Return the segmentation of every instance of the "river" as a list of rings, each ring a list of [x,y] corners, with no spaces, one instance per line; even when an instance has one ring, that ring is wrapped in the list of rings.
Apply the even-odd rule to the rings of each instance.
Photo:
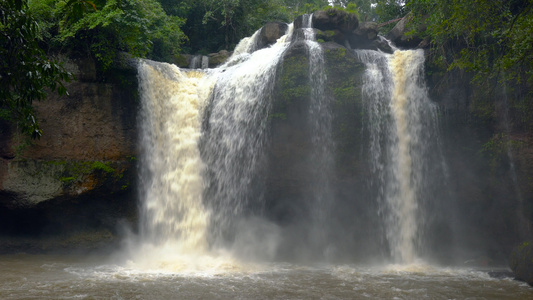
[[[205,258],[212,264],[178,271],[163,267],[159,269],[137,268],[131,261],[120,261],[115,257],[16,254],[0,256],[0,299],[533,299],[533,289],[526,284],[507,277],[497,278],[491,277],[487,271],[469,268],[433,267],[422,263],[408,266],[390,265],[385,266],[325,265],[308,266],[285,263],[241,263],[229,260],[212,260]]]

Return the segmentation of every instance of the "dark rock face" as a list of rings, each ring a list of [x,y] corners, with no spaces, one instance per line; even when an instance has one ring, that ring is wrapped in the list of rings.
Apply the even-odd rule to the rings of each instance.
[[[285,229],[291,237],[297,240],[301,239],[301,243],[291,240],[283,243],[280,250],[281,256],[299,257],[310,249],[299,249],[295,244],[308,245],[308,237],[296,234],[310,225],[310,216],[313,210],[312,196],[313,182],[310,177],[316,167],[312,159],[313,142],[309,124],[314,121],[309,113],[313,88],[310,84],[310,62],[305,41],[295,41],[286,52],[279,70],[272,107],[270,114],[268,157],[265,203],[268,217]],[[334,225],[337,229],[331,238],[339,248],[339,252],[345,254],[350,253],[350,257],[365,257],[379,252],[375,237],[379,228],[372,216],[376,208],[368,200],[366,181],[359,175],[369,170],[360,154],[366,144],[361,139],[362,119],[358,117],[363,109],[361,94],[362,75],[365,69],[364,65],[358,62],[352,50],[347,49],[334,42],[321,43],[323,49],[327,79],[325,94],[333,116],[332,127],[334,166],[331,176],[332,196],[335,200],[331,207],[331,215],[335,216]],[[356,247],[357,242],[364,242],[366,247]],[[354,222],[353,212],[357,212],[357,221]],[[342,251],[344,247],[352,251]]]
[[[339,30],[338,29],[325,31],[314,29],[316,31],[315,35],[317,40],[321,40],[325,42],[334,42],[340,45],[341,45],[345,44],[346,38],[346,36]]]
[[[509,265],[514,274],[515,278],[519,280],[524,281],[533,286],[533,242],[525,242],[514,248],[511,254],[509,261]]]
[[[54,242],[49,240],[46,247],[38,240],[31,240],[32,237],[52,235],[68,236],[81,234],[93,238],[103,232],[109,232],[106,238],[113,237],[117,229],[117,222],[135,218],[136,208],[133,186],[135,178],[137,128],[136,69],[124,65],[125,69],[110,70],[107,83],[99,82],[94,66],[90,60],[82,60],[77,62],[67,61],[66,66],[80,79],[67,85],[70,96],[60,98],[53,94],[45,101],[34,104],[41,127],[44,133],[40,140],[33,141],[12,131],[7,124],[0,124],[5,132],[0,140],[1,151],[0,167],[0,237],[14,235],[30,238],[23,243],[35,249],[54,249]],[[75,245],[64,242],[62,247],[77,247]],[[16,243],[9,243],[11,250],[18,248]],[[7,250],[0,246],[0,252]]]
[[[188,68],[190,65],[193,55],[187,54],[180,54],[176,56],[173,62],[176,65],[181,68]]]
[[[473,256],[487,256],[498,262],[506,261],[514,246],[519,243],[533,238],[533,183],[530,179],[533,172],[533,141],[531,137],[532,119],[524,117],[532,107],[531,97],[526,91],[531,90],[531,83],[518,83],[504,87],[495,80],[483,87],[472,83],[472,74],[457,70],[450,72],[441,69],[428,61],[426,65],[427,82],[431,99],[438,105],[442,115],[440,119],[443,155],[446,160],[448,171],[448,187],[453,192],[449,202],[436,215],[440,218],[442,233],[436,241],[440,246],[445,236],[453,237],[457,249],[469,249]],[[445,219],[455,220],[446,224]]]
[[[374,22],[364,22],[359,24],[359,26],[353,32],[349,38],[349,42],[352,48],[356,49],[371,49],[376,46],[372,44],[377,38],[377,24]]]
[[[386,38],[394,43],[397,47],[406,48],[414,48],[418,46],[423,40],[416,36],[412,36],[405,34],[412,29],[408,25],[412,15],[408,14],[397,23],[395,27],[387,34]]]
[[[257,42],[256,49],[258,50],[274,44],[281,36],[285,35],[288,28],[288,26],[286,23],[278,22],[269,22],[262,27]]]
[[[229,57],[231,57],[232,52],[229,52],[225,50],[221,50],[220,52],[214,53],[208,55],[209,59],[209,68],[215,68],[225,63]]]
[[[347,12],[335,9],[329,9],[324,11],[318,11],[314,13],[312,21],[313,27],[322,30],[333,30],[337,29],[344,33],[351,33],[357,29],[359,22],[356,15],[348,13]]]
[[[393,52],[388,42],[378,35],[377,24],[373,22],[366,22],[358,23],[357,16],[335,9],[330,9],[325,11],[318,11],[313,14],[313,29],[315,30],[316,38],[319,42],[334,42],[342,46],[349,47],[353,49],[359,49],[380,50],[387,53]],[[301,23],[301,16],[295,22],[295,31],[298,27],[297,24]]]
[[[364,37],[369,40],[373,40],[377,37],[378,33],[378,30],[377,23],[373,22],[361,22],[357,28],[353,33],[357,36]]]

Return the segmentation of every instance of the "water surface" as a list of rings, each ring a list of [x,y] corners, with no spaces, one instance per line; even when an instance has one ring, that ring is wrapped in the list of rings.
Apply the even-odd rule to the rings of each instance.
[[[303,266],[285,263],[265,264],[249,264],[233,262],[206,264],[197,269],[180,270],[160,268],[156,269],[139,268],[131,262],[116,264],[103,257],[86,257],[19,254],[0,256],[0,299],[533,299],[533,289],[526,284],[509,278],[499,279],[490,277],[486,271],[463,268],[439,268],[426,265],[367,267],[348,265]]]

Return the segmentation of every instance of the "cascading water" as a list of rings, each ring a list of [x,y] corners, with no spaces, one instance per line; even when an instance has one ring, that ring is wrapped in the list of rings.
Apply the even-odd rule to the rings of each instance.
[[[200,55],[196,55],[192,57],[192,58],[189,65],[189,69],[199,69],[199,68],[203,69],[207,69],[209,64],[209,57],[207,56]]]
[[[163,249],[176,255],[186,255],[185,260],[191,260],[191,256],[200,256],[225,246],[225,242],[235,242],[236,223],[244,220],[248,209],[261,209],[263,193],[260,180],[261,168],[264,158],[263,148],[266,142],[267,120],[277,65],[288,45],[284,39],[271,47],[250,53],[255,39],[248,39],[250,44],[243,43],[241,51],[225,65],[217,69],[206,71],[183,71],[172,65],[147,61],[139,62],[139,77],[142,100],[141,143],[143,147],[141,196],[142,200],[142,213],[141,240],[151,250],[155,248]],[[171,258],[161,257],[167,255],[159,250],[156,264],[167,264]],[[146,264],[155,263],[149,260]]]
[[[421,78],[424,59],[423,50],[396,51],[391,55],[369,50],[357,50],[356,54],[367,67],[363,85],[363,96],[367,114],[370,140],[370,152],[374,191],[381,205],[381,214],[385,221],[384,225],[390,253],[394,261],[407,264],[415,262],[419,256],[420,238],[423,234],[422,229],[426,221],[422,206],[427,199],[432,182],[430,178],[436,176],[430,172],[430,145],[436,143],[437,127],[436,106],[429,101],[426,89]]]
[[[269,98],[272,94],[277,65],[287,47],[287,43],[280,43],[268,48],[259,50],[247,56],[246,60],[219,73],[216,85],[213,90],[204,125],[205,136],[202,142],[202,156],[208,167],[205,175],[208,181],[205,193],[206,200],[212,207],[213,213],[211,221],[214,242],[219,242],[227,239],[231,232],[235,232],[234,224],[242,217],[245,210],[256,210],[262,206],[262,196],[263,192],[260,174],[264,158],[264,147],[266,142],[267,124],[267,119],[271,103]],[[229,236],[230,240],[234,237]]]
[[[142,126],[143,165],[144,169],[142,178],[150,178],[143,185],[142,233],[145,238],[157,244],[179,241],[179,247],[183,252],[198,251],[205,251],[206,247],[205,233],[208,221],[208,215],[202,203],[203,181],[201,173],[204,167],[197,145],[201,132],[201,116],[207,95],[200,92],[203,74],[198,72],[183,72],[173,65],[141,61],[138,66],[143,109]]]
[[[321,46],[316,40],[312,24],[313,15],[302,15],[302,23],[309,60],[309,71],[311,90],[311,96],[309,110],[309,126],[311,134],[311,139],[313,148],[311,154],[311,162],[313,165],[311,177],[310,195],[312,204],[311,214],[312,229],[310,232],[312,245],[319,249],[326,257],[331,254],[329,251],[333,249],[328,243],[327,238],[328,230],[330,205],[333,200],[333,193],[330,180],[333,176],[334,163],[333,159],[334,143],[332,137],[332,114],[328,99],[326,96],[325,89],[327,79],[325,68],[324,54]]]
[[[258,32],[240,43],[231,59],[220,68],[206,71],[185,72],[174,66],[145,61],[141,62],[139,68],[143,106],[144,178],[149,178],[143,189],[143,216],[142,239],[155,244],[179,244],[178,251],[205,252],[215,249],[229,249],[252,252],[272,258],[275,254],[275,242],[263,236],[275,233],[279,228],[270,226],[264,218],[259,223],[250,220],[260,219],[264,205],[266,160],[267,156],[269,113],[271,108],[277,69],[288,46],[292,41],[292,23],[287,34],[271,47],[254,51]],[[423,56],[422,51],[396,51],[393,55],[361,50],[355,52],[367,66],[363,91],[368,118],[373,185],[381,207],[388,246],[396,262],[411,263],[418,257],[417,248],[424,220],[421,216],[421,206],[428,189],[427,145],[436,127],[435,108],[429,100],[420,78]],[[336,204],[334,187],[335,167],[333,156],[335,145],[332,135],[332,107],[325,91],[327,82],[323,49],[315,40],[310,14],[303,17],[301,33],[308,53],[310,94],[307,123],[311,148],[305,163],[312,167],[307,177],[306,205],[310,215],[301,215],[303,227],[312,252],[328,259],[335,249],[330,237],[333,231],[331,211]]]

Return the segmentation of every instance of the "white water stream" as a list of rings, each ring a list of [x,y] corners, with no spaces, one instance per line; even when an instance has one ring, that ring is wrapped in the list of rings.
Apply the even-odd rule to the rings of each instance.
[[[366,50],[359,50],[355,53],[367,67],[363,87],[363,96],[366,108],[370,138],[370,150],[373,181],[377,191],[377,197],[381,204],[381,213],[392,258],[395,262],[410,264],[419,259],[420,240],[423,233],[420,229],[424,228],[425,217],[419,206],[428,200],[425,191],[431,183],[429,178],[434,175],[427,172],[429,144],[436,142],[437,137],[436,126],[437,121],[436,107],[429,99],[422,79],[424,58],[423,50],[395,51],[392,55]]]

